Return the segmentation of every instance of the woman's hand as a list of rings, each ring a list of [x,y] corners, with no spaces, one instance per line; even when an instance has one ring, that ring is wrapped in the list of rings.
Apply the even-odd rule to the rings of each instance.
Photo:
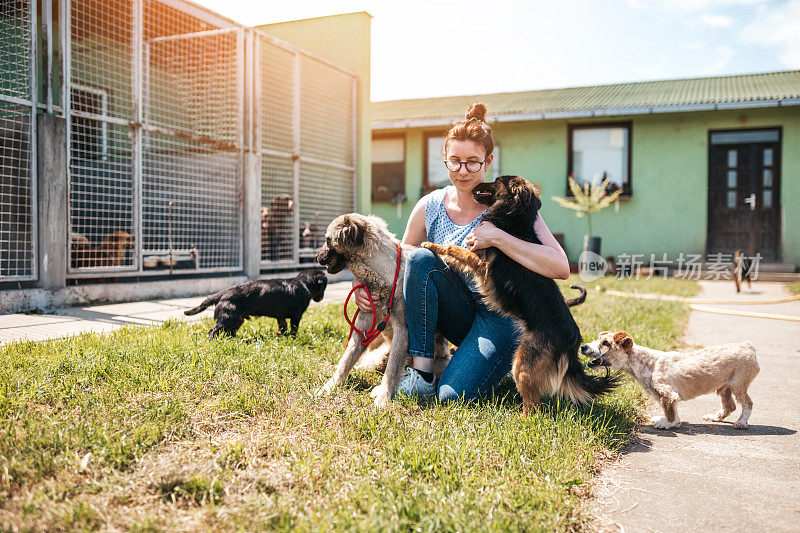
[[[372,312],[372,308],[370,300],[365,289],[361,288],[355,291],[354,296],[355,303],[358,308],[361,312],[370,313]],[[352,285],[354,287],[363,283],[359,280],[354,278]]]
[[[496,245],[498,241],[505,233],[492,223],[487,221],[483,221],[476,227],[472,231],[465,240],[465,245],[472,251],[491,247]]]
[[[568,258],[546,225],[542,217],[538,216],[534,224],[534,229],[542,244],[538,244],[517,238],[498,228],[486,220],[476,227],[465,240],[465,244],[472,251],[494,246],[510,258],[526,268],[541,275],[555,279],[568,279],[570,272]]]

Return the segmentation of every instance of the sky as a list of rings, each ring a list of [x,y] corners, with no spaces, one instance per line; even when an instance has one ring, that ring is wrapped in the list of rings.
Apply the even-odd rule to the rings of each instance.
[[[800,0],[462,0],[457,2],[441,0],[299,0],[292,2],[237,0],[193,0],[242,24],[255,25],[365,10],[373,16],[371,32],[371,97],[373,101],[529,90],[635,81],[800,69]]]

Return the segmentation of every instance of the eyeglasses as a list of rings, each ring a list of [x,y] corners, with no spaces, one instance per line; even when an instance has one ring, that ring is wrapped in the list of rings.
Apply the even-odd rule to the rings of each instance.
[[[444,163],[447,169],[452,172],[458,172],[461,170],[462,166],[466,166],[467,171],[471,173],[479,172],[484,164],[488,161],[487,160],[481,161],[468,161],[464,162],[456,160],[444,160]]]

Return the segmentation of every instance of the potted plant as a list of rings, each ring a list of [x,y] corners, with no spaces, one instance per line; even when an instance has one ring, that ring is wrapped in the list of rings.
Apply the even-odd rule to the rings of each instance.
[[[570,174],[569,179],[569,186],[574,198],[551,197],[561,206],[575,210],[577,218],[587,217],[588,231],[584,239],[584,251],[590,251],[600,255],[601,237],[593,235],[591,220],[592,214],[608,206],[622,194],[623,189],[619,188],[610,192],[610,181],[607,177],[598,185],[596,179],[591,182],[585,182],[582,188]]]

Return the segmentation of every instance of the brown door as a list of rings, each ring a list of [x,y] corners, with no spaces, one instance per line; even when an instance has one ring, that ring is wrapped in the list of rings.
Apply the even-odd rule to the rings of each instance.
[[[739,130],[710,133],[708,224],[708,254],[732,254],[735,249],[743,249],[747,255],[754,256],[760,254],[763,261],[780,261],[780,129],[763,130]]]

